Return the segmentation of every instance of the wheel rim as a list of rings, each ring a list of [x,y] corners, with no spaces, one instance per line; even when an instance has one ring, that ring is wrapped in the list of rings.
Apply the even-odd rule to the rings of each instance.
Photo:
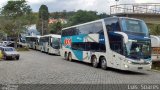
[[[104,59],[102,59],[101,63],[101,67],[104,68],[106,68],[106,60]]]
[[[96,58],[93,58],[93,65],[96,66],[97,62]]]
[[[67,59],[67,54],[65,52],[64,57],[66,61]]]
[[[71,54],[69,54],[69,58],[68,58],[71,62],[72,59]]]

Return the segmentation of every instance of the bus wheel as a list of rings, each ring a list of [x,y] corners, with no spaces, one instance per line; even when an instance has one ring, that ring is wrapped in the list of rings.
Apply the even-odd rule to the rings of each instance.
[[[68,60],[72,62],[72,54],[70,52],[68,55]]]
[[[67,58],[67,53],[65,51],[64,58],[66,61],[68,57]]]
[[[7,56],[4,56],[4,60],[7,60]]]
[[[49,49],[48,48],[47,53],[50,55]]]
[[[101,59],[100,65],[102,69],[106,70],[107,68],[107,63],[105,58],[103,56]]]
[[[93,56],[92,59],[92,66],[96,68],[98,68],[98,64],[96,56]]]

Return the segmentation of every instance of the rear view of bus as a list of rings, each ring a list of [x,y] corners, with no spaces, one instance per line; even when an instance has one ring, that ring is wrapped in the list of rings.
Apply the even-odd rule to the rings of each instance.
[[[107,18],[87,23],[65,28],[62,31],[61,44],[62,42],[62,51],[61,55],[66,59],[72,61],[72,60],[76,60],[85,62],[90,63],[94,66],[92,67],[96,67],[100,66],[103,69],[107,69],[107,67],[117,68],[117,69],[134,71],[141,70],[149,70],[151,67],[151,42],[147,26],[146,25],[142,20],[130,18],[120,17],[110,17],[112,18]]]

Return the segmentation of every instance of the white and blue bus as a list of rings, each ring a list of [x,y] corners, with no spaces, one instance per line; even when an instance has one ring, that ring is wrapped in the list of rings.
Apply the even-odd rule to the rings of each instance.
[[[38,50],[39,48],[39,42],[40,36],[27,36],[25,37],[27,45],[30,49],[33,49]]]
[[[94,21],[74,26],[69,27],[62,29],[61,42],[61,56],[65,59],[70,61],[75,60],[91,63],[93,67],[97,67],[99,66],[103,69],[107,69],[107,67],[116,68],[116,69],[125,70],[135,71],[140,70],[147,70],[151,69],[151,42],[148,29],[144,21],[137,19],[130,18],[124,17],[109,17],[111,18],[107,18]]]
[[[40,51],[45,52],[49,54],[61,55],[60,54],[60,43],[61,35],[51,34],[47,35],[45,35],[40,37],[39,46],[40,44]]]
[[[151,41],[152,55],[152,59],[153,63],[155,61],[160,61],[160,37],[158,36],[150,35],[151,37]]]

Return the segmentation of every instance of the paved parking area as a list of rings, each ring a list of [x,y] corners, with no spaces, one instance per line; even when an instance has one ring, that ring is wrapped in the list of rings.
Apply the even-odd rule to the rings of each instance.
[[[19,61],[0,61],[0,84],[144,84],[159,84],[160,82],[160,72],[149,71],[145,71],[141,73],[128,72],[124,71],[116,70],[115,69],[103,70],[99,68],[93,68],[91,65],[75,61],[71,62],[63,60],[60,56],[48,55],[44,53],[42,53],[38,51],[31,50],[24,52],[20,52],[21,56]]]

